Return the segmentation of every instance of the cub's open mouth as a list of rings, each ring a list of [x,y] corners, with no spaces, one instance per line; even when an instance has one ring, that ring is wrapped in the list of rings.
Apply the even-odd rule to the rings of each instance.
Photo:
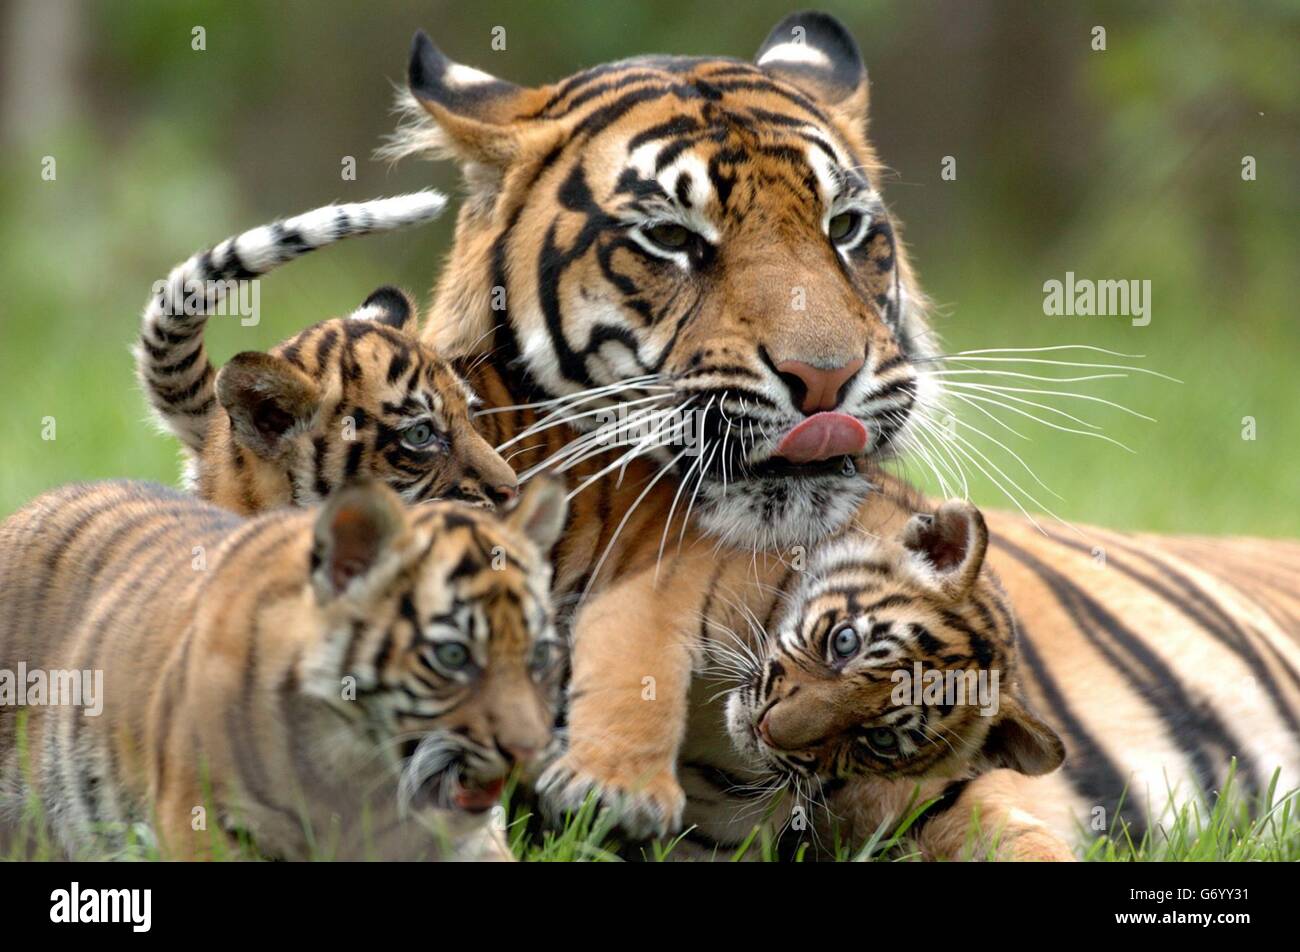
[[[500,777],[480,785],[474,782],[458,778],[453,785],[452,802],[460,809],[473,813],[486,812],[498,803],[505,784],[505,777]]]

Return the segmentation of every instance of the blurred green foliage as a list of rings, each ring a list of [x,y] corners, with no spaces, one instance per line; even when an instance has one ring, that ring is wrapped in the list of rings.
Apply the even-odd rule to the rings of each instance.
[[[1091,382],[1089,391],[1157,417],[1154,425],[1102,407],[1086,414],[1137,453],[1008,417],[1031,441],[999,433],[1063,499],[1038,496],[1068,518],[1130,528],[1300,536],[1296,365],[1300,328],[1292,313],[1298,240],[1300,9],[1292,2],[1154,4],[826,1],[857,35],[872,75],[871,127],[877,148],[895,172],[884,185],[936,310],[935,323],[948,349],[1085,344],[1147,355],[1142,364],[1182,379],[1181,385],[1145,378]],[[423,26],[452,57],[522,83],[543,83],[604,60],[654,51],[748,57],[790,5],[770,0],[532,2],[106,2],[14,1],[6,11],[5,48],[34,44],[17,12],[69,12],[60,42],[68,67],[54,78],[6,69],[4,140],[0,154],[0,375],[6,394],[0,421],[0,514],[50,486],[75,479],[120,476],[175,480],[176,445],[150,430],[127,352],[150,284],[192,251],[245,227],[334,200],[362,199],[429,185],[456,190],[453,168],[414,162],[391,169],[368,158],[393,122],[388,112],[413,30]],[[259,327],[217,318],[210,333],[214,358],[269,345],[309,322],[346,311],[382,282],[426,292],[450,236],[448,220],[419,232],[349,243],[278,271],[263,282]],[[1152,324],[1138,329],[1123,318],[1045,317],[1042,285],[1071,271],[1080,277],[1150,279],[1153,289]],[[998,491],[982,480],[971,487],[978,502],[1006,506]],[[341,180],[342,157],[358,159],[357,181]],[[41,158],[57,158],[57,180],[41,180]],[[490,49],[492,27],[506,27],[507,50]],[[957,159],[956,181],[939,178],[944,155]],[[1257,160],[1257,181],[1240,177],[1245,154]],[[1106,27],[1106,51],[1090,49],[1095,25]],[[206,30],[206,51],[190,48],[195,25]],[[56,418],[57,440],[40,439],[46,417]],[[1240,436],[1247,416],[1256,420],[1257,440]]]

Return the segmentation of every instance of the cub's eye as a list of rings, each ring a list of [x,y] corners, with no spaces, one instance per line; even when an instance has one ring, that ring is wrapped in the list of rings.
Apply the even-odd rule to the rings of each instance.
[[[853,237],[856,233],[862,216],[860,212],[844,212],[831,217],[828,223],[828,234],[832,241],[839,244]]]
[[[694,233],[682,225],[672,223],[662,223],[645,230],[644,234],[654,243],[665,249],[673,251],[685,250],[690,243]]]
[[[873,749],[880,753],[892,753],[897,750],[899,742],[898,736],[892,728],[884,727],[877,727],[870,730],[867,736],[868,742]]]
[[[831,643],[832,649],[836,656],[843,658],[848,658],[855,654],[861,646],[861,638],[855,629],[850,625],[844,625],[835,631],[832,636]]]
[[[557,659],[558,653],[554,644],[547,642],[538,642],[533,646],[528,663],[529,667],[535,674],[542,675],[548,671]]]
[[[437,432],[428,422],[417,422],[407,427],[401,431],[402,442],[409,447],[415,449],[424,449],[433,444],[437,439]]]
[[[450,671],[459,671],[466,667],[470,660],[469,650],[463,645],[457,642],[445,642],[436,646],[435,655],[439,664]]]

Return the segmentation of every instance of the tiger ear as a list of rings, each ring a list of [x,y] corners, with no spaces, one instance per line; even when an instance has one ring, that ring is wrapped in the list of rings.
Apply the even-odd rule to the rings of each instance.
[[[1029,776],[1036,776],[1048,773],[1060,766],[1065,757],[1065,749],[1062,741],[1052,727],[1032,713],[1020,698],[1013,693],[1004,691],[1000,699],[997,717],[984,742],[982,754],[992,766],[1008,768]]]
[[[563,530],[567,516],[568,506],[563,484],[556,479],[541,477],[529,482],[524,488],[514,506],[505,517],[506,522],[531,540],[543,554],[547,554],[558,540]]]
[[[237,354],[221,369],[216,382],[217,399],[229,415],[235,440],[263,459],[274,460],[281,458],[289,446],[292,436],[311,425],[319,409],[320,397],[318,385],[303,372],[283,358],[267,353],[250,351]]]
[[[384,484],[366,482],[349,486],[333,494],[319,512],[315,525],[311,561],[312,584],[323,603],[346,593],[358,583],[373,582],[382,586],[401,564],[399,539],[405,536],[408,523],[405,509],[396,493]]]
[[[392,286],[383,286],[368,296],[358,309],[349,315],[349,319],[376,321],[402,332],[414,334],[416,330],[414,320],[416,311],[411,299],[404,291]]]
[[[404,150],[444,152],[462,161],[503,168],[512,164],[525,155],[544,147],[539,140],[550,141],[547,122],[523,122],[539,113],[549,97],[549,89],[522,87],[448,58],[422,30],[416,32],[412,45],[408,69],[408,89],[418,104],[437,126],[437,133],[428,137],[423,146]]]
[[[988,541],[987,527],[979,510],[968,502],[954,500],[943,503],[933,514],[918,514],[911,517],[902,530],[900,541],[913,556],[913,564],[924,581],[947,601],[957,601],[967,596],[975,584],[984,562]]]
[[[860,134],[864,133],[868,99],[868,78],[859,47],[853,37],[840,21],[831,15],[814,11],[806,11],[788,15],[773,28],[755,56],[755,63],[770,74],[789,83],[812,97],[843,122]]]

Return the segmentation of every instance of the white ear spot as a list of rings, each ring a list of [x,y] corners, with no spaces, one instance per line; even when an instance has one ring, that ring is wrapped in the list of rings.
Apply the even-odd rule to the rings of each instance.
[[[829,69],[830,61],[826,54],[820,50],[806,43],[785,42],[772,47],[756,63],[761,66],[776,63],[792,63],[812,65]]]
[[[443,83],[452,88],[459,89],[472,86],[495,82],[496,78],[485,72],[463,64],[453,63],[447,69],[442,79]]]
[[[376,305],[369,305],[358,308],[349,315],[349,320],[380,320],[388,313],[383,309]]]

